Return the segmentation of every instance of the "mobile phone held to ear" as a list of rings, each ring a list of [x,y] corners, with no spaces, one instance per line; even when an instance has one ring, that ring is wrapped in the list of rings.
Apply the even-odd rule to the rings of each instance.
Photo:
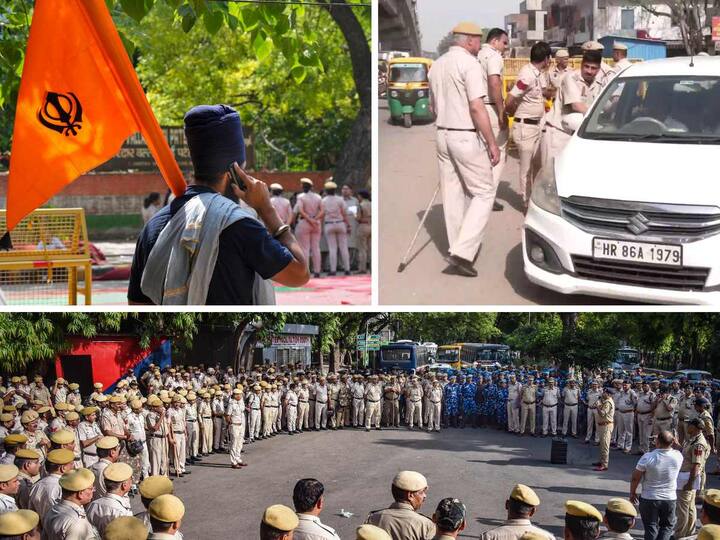
[[[237,173],[235,169],[236,162],[233,162],[228,169],[230,176],[230,181],[236,185],[237,185],[239,189],[243,191],[247,191],[247,187],[242,179]]]

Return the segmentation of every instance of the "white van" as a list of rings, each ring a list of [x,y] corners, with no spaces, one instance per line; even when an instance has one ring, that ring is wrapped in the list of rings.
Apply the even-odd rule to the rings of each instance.
[[[720,57],[680,57],[633,64],[607,85],[562,153],[541,172],[535,183],[523,230],[524,271],[532,282],[562,293],[577,293],[651,303],[720,304]]]

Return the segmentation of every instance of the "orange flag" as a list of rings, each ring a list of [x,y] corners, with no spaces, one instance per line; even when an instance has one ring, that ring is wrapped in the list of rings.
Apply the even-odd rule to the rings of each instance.
[[[37,0],[29,37],[17,105],[10,164],[7,201],[7,227],[9,231],[25,216],[48,200],[79,176],[108,160],[117,153],[125,139],[137,131],[141,132],[166,182],[176,195],[181,194],[187,185],[148,102],[110,15],[104,0]]]

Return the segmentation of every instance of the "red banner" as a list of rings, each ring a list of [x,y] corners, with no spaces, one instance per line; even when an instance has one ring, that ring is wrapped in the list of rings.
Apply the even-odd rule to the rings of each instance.
[[[712,40],[715,41],[720,41],[720,17],[716,16],[712,18]]]

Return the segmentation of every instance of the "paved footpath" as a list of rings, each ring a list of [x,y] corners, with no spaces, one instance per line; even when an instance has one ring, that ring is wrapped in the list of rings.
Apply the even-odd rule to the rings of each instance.
[[[567,466],[551,465],[549,461],[551,438],[520,437],[491,429],[451,429],[432,434],[403,428],[369,432],[354,430],[311,432],[295,436],[281,435],[245,446],[244,458],[249,466],[241,470],[229,470],[229,455],[223,454],[206,457],[201,465],[190,467],[192,475],[176,480],[176,493],[186,502],[187,512],[182,530],[188,540],[204,538],[256,538],[263,509],[270,504],[282,503],[292,507],[292,489],[298,478],[315,477],[326,486],[326,506],[321,518],[345,539],[349,539],[371,510],[383,508],[391,503],[390,486],[392,477],[401,469],[414,469],[426,475],[429,482],[428,499],[421,512],[430,516],[440,499],[450,496],[461,498],[468,507],[468,527],[460,538],[477,538],[480,533],[500,523],[505,517],[504,503],[514,483],[526,483],[536,490],[542,502],[534,522],[562,538],[563,502],[568,499],[579,499],[597,505],[602,512],[609,497],[627,497],[631,472],[638,458],[611,452],[610,472],[596,473],[589,464],[596,460],[597,448],[570,439]],[[351,519],[338,516],[341,509],[353,512]],[[641,536],[642,524],[638,523],[634,535]],[[712,487],[718,484],[717,477],[708,477]]]

